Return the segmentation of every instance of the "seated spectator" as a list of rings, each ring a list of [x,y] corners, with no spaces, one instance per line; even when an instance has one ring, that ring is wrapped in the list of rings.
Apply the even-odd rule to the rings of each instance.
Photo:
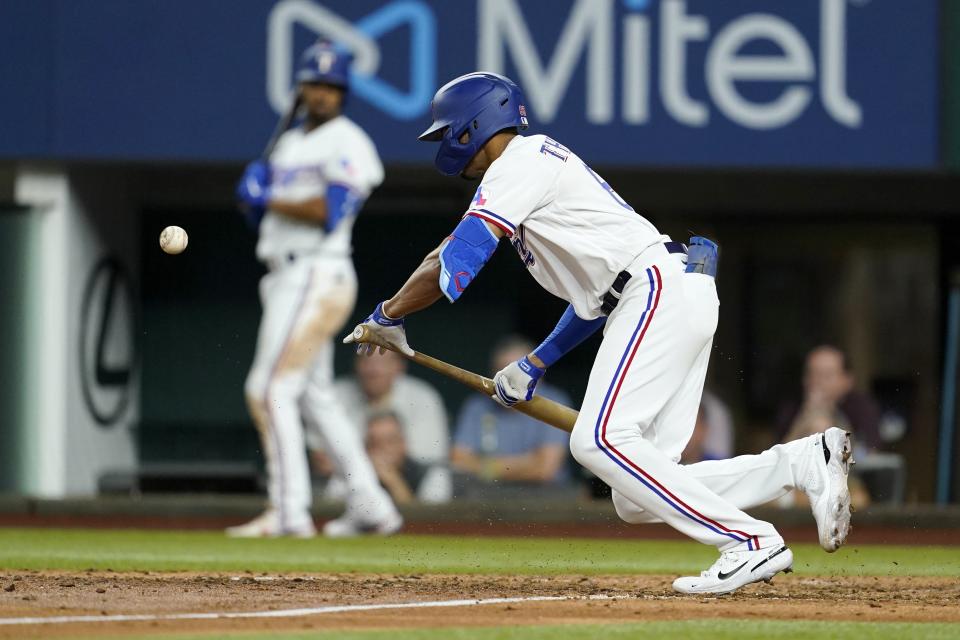
[[[807,356],[803,380],[803,399],[785,404],[779,413],[777,423],[779,441],[785,442],[823,431],[832,426],[839,426],[854,433],[855,450],[863,452],[876,450],[880,446],[879,425],[881,413],[878,403],[869,395],[854,388],[855,382],[848,358],[843,351],[833,346],[823,345],[813,349]]]
[[[456,425],[451,463],[454,469],[486,482],[501,481],[547,485],[565,484],[569,478],[569,470],[566,463],[568,451],[568,434],[511,409],[504,408],[485,395],[476,394],[468,398],[461,410]],[[496,371],[531,352],[534,346],[524,338],[510,337],[498,344],[492,353],[491,370]],[[565,393],[549,384],[541,382],[536,389],[538,394],[569,406],[571,401]]]
[[[729,409],[716,395],[704,389],[693,433],[682,455],[681,462],[687,464],[708,460],[720,460],[730,458],[733,454],[733,431],[732,420]]]
[[[371,416],[385,412],[395,413],[402,429],[407,456],[414,462],[434,469],[430,492],[419,497],[429,502],[446,502],[452,494],[452,482],[448,467],[449,433],[446,413],[441,396],[431,385],[406,374],[406,360],[394,352],[388,351],[381,355],[357,356],[355,360],[355,375],[338,379],[333,388],[340,398],[352,426],[364,436]],[[307,424],[307,440],[315,470],[321,475],[330,476],[332,468],[323,452],[323,439]],[[326,497],[336,499],[342,483],[334,479],[328,485]]]
[[[786,442],[824,431],[831,426],[839,426],[852,432],[854,437],[854,460],[876,450],[880,445],[879,425],[881,413],[878,403],[867,393],[857,390],[849,359],[843,351],[831,345],[820,345],[807,354],[802,384],[804,399],[784,404],[779,413],[777,423],[779,442]],[[852,474],[849,483],[852,503],[855,508],[863,508],[869,504],[870,497],[863,483]],[[797,491],[778,501],[784,507],[803,500],[804,496]]]
[[[437,502],[432,498],[443,490],[437,483],[449,485],[449,474],[439,474],[440,468],[436,466],[431,467],[411,459],[407,454],[406,442],[401,422],[397,414],[387,411],[372,415],[367,422],[366,437],[366,449],[381,483],[397,504],[407,504],[416,499],[425,502]]]

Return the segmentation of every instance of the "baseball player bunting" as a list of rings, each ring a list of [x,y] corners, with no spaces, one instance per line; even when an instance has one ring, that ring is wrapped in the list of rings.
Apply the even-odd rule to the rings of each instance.
[[[303,124],[281,135],[267,164],[253,162],[240,181],[238,195],[253,223],[259,223],[258,258],[270,268],[259,284],[263,312],[254,360],[245,387],[248,406],[261,435],[268,476],[269,510],[250,523],[228,529],[233,536],[313,536],[314,527],[310,514],[311,494],[303,427],[318,429],[328,452],[349,488],[346,515],[325,525],[326,536],[346,536],[363,532],[392,533],[403,523],[392,501],[380,485],[357,431],[352,426],[332,389],[333,361],[332,336],[341,330],[354,306],[357,283],[350,256],[353,221],[367,195],[383,181],[383,169],[374,145],[361,128],[339,112],[348,86],[349,55],[321,43],[305,51],[297,77],[306,114]]]
[[[839,429],[778,446],[757,455],[684,466],[677,464],[694,427],[718,316],[718,301],[715,280],[718,246],[706,238],[692,237],[689,247],[665,236],[621,198],[606,181],[564,145],[544,135],[518,135],[528,125],[521,91],[510,79],[491,73],[472,73],[453,80],[438,91],[432,104],[434,122],[420,138],[441,143],[435,163],[441,173],[482,179],[468,210],[452,234],[424,260],[400,291],[380,307],[390,318],[400,318],[427,307],[443,295],[454,302],[494,251],[500,238],[508,236],[533,278],[548,291],[571,303],[555,329],[535,351],[496,374],[494,400],[509,405],[529,399],[545,369],[603,325],[604,337],[590,373],[586,394],[569,442],[573,457],[612,487],[616,511],[627,523],[664,522],[701,543],[717,547],[722,556],[700,576],[677,578],[673,587],[680,592],[727,592],[791,569],[793,556],[775,527],[742,511],[798,488],[810,494],[822,546],[831,552],[844,542],[849,528],[849,496],[846,478],[850,455],[850,436]],[[369,321],[364,323],[379,339],[408,350],[404,334]]]

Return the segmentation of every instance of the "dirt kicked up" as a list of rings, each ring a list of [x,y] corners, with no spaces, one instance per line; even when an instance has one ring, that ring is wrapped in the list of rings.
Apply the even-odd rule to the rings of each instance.
[[[379,629],[568,624],[684,620],[707,618],[897,622],[960,622],[960,581],[945,577],[842,577],[778,576],[772,585],[752,585],[729,597],[695,597],[678,595],[669,588],[674,576],[532,576],[332,574],[269,575],[255,574],[144,573],[20,571],[0,573],[0,619],[96,616],[99,620],[56,624],[0,624],[0,638],[104,637],[152,633]],[[555,597],[564,599],[482,604],[466,603],[456,607],[430,606],[443,601]],[[208,614],[270,612],[270,617],[168,619],[169,614]],[[390,605],[421,602],[422,608],[349,609],[356,605]],[[138,620],[114,620],[119,615],[143,616]]]

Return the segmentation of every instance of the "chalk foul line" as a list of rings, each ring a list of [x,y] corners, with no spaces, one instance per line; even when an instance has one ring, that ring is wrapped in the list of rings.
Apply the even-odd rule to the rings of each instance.
[[[311,616],[336,613],[440,607],[458,607],[535,602],[623,599],[621,597],[600,594],[587,596],[541,596],[408,602],[402,603],[343,605],[263,611],[233,612],[208,612],[161,614],[140,614],[94,615],[0,618],[0,625],[24,625],[120,622],[136,622],[257,618],[278,618]]]

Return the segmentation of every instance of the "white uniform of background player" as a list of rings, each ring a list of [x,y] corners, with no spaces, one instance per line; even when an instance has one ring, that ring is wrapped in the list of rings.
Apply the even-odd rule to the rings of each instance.
[[[235,536],[314,535],[311,513],[311,485],[304,440],[304,423],[321,433],[326,448],[348,485],[346,515],[326,526],[327,535],[353,535],[368,527],[386,534],[398,529],[402,521],[387,493],[381,487],[358,434],[353,429],[333,388],[333,335],[340,331],[353,309],[358,285],[351,258],[351,232],[358,207],[383,179],[383,168],[374,145],[363,130],[339,111],[345,87],[346,63],[327,47],[319,44],[306,53],[299,78],[307,112],[305,123],[282,134],[269,160],[269,179],[261,186],[266,213],[260,225],[256,256],[270,269],[260,282],[259,291],[263,311],[254,361],[244,388],[248,405],[260,433],[266,462],[270,508],[253,522],[227,530]],[[244,187],[258,171],[252,167],[241,183],[241,198]]]
[[[574,457],[612,487],[617,512],[627,522],[662,522],[722,552],[721,559],[699,578],[678,578],[674,588],[684,592],[732,590],[790,568],[792,554],[775,528],[741,510],[772,500],[795,487],[810,492],[824,547],[832,552],[844,539],[847,528],[824,503],[849,501],[843,469],[836,464],[849,440],[841,430],[833,430],[834,465],[827,464],[820,435],[778,446],[761,454],[682,467],[677,463],[694,427],[718,316],[718,300],[712,272],[716,264],[715,245],[698,237],[688,259],[685,246],[671,241],[631,208],[599,175],[565,147],[542,135],[525,137],[514,134],[527,123],[521,92],[510,80],[493,74],[476,73],[458,78],[439,90],[433,102],[434,124],[420,139],[443,141],[436,162],[442,172],[484,177],[467,212],[454,233],[429,256],[396,296],[381,304],[365,324],[382,339],[408,350],[401,317],[426,306],[442,294],[455,301],[495,248],[498,238],[506,235],[539,285],[571,304],[554,333],[531,354],[496,374],[497,400],[508,405],[530,398],[544,369],[605,322],[604,337],[594,363],[570,445]]]

